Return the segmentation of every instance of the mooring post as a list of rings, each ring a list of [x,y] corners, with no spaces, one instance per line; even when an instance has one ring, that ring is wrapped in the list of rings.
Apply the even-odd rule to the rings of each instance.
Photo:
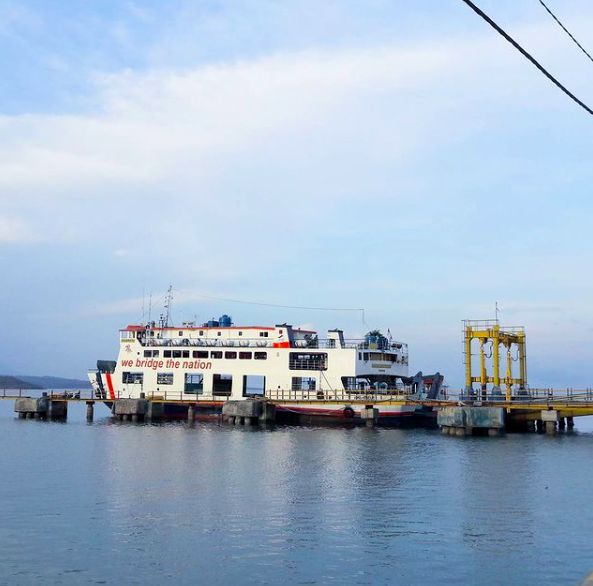
[[[94,417],[94,401],[87,401],[86,404],[86,418],[87,422],[92,422]]]

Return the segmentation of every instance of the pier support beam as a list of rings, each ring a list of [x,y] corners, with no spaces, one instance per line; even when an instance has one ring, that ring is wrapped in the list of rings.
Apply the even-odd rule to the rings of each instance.
[[[567,427],[569,431],[574,429],[574,418],[572,417],[567,417],[566,419],[567,423]]]
[[[149,402],[145,399],[117,399],[113,404],[113,413],[117,418],[121,417],[125,421],[132,421],[136,422],[143,421],[148,411]]]
[[[67,419],[68,407],[68,402],[66,401],[54,400],[50,399],[48,403],[47,418],[51,420],[63,420]]]
[[[503,408],[493,407],[457,407],[448,407],[439,409],[437,416],[437,424],[442,427],[443,434],[461,436],[479,434],[487,434],[491,436],[496,436],[501,435],[505,428],[505,412]]]
[[[87,422],[92,422],[94,418],[94,401],[87,401],[86,404],[86,418]]]
[[[18,415],[19,418],[24,419],[34,419],[36,414],[39,418],[46,417],[49,405],[49,400],[47,396],[44,396],[40,398],[18,398],[15,402],[14,410]]]
[[[379,409],[372,406],[366,405],[361,411],[361,417],[367,427],[374,427],[378,423],[379,415]]]
[[[231,400],[224,403],[222,410],[223,420],[236,425],[251,425],[259,423],[274,423],[276,411],[274,405],[266,401],[257,399],[253,400],[248,399],[246,400]]]
[[[187,420],[189,425],[193,425],[195,421],[195,413],[194,406],[195,405],[191,404],[188,407]]]
[[[541,419],[545,426],[545,430],[546,434],[551,435],[556,434],[557,429],[557,425],[559,418],[558,411],[554,410],[541,410]]]

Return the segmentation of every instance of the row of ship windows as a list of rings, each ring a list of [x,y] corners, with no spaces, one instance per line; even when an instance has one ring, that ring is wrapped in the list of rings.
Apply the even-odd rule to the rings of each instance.
[[[238,352],[234,351],[228,351],[224,352],[220,351],[199,351],[179,350],[163,350],[163,358],[191,358],[232,359],[237,359],[248,360],[252,359],[259,360],[267,360],[267,352],[260,352],[242,351]],[[144,358],[159,357],[159,350],[145,350],[144,353]]]
[[[190,392],[203,389],[204,379],[204,375],[195,373],[185,373],[180,376],[184,376],[185,391]],[[315,390],[317,385],[316,379],[312,377],[292,377],[291,384],[291,390]],[[143,373],[135,372],[122,372],[122,384],[143,384]],[[175,376],[173,372],[157,372],[157,385],[173,385]],[[221,384],[232,385],[232,375],[226,375],[214,374],[213,379],[214,387],[218,389]],[[252,375],[244,377],[246,383],[249,387],[253,387],[255,383],[262,386],[262,392],[265,384],[265,376]]]
[[[397,363],[402,362],[400,363],[405,364],[407,360],[406,356],[401,356],[401,360],[397,354],[390,354],[375,352],[359,352],[358,355],[359,360],[369,361],[376,361]]]

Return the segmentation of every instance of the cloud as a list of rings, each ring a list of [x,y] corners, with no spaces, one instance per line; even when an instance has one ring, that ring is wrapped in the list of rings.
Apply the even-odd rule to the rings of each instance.
[[[19,218],[15,217],[0,217],[0,245],[5,244],[29,244],[39,241],[40,237],[26,222]]]

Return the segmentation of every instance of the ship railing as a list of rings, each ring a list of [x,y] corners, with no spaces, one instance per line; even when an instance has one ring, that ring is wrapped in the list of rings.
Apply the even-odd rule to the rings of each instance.
[[[527,389],[512,389],[510,396],[510,400],[514,403],[523,403],[527,406],[530,404],[546,404],[550,406],[563,403],[593,403],[593,388],[579,389],[568,388],[566,389],[535,389],[529,388]],[[491,388],[484,391],[480,389],[473,389],[472,391],[464,390],[455,391],[447,390],[441,397],[449,401],[470,402],[508,403],[505,389],[494,391]]]
[[[260,338],[225,339],[221,338],[163,338],[145,337],[138,340],[143,347],[195,347],[206,348],[223,347],[246,348],[273,348],[277,344],[287,343],[279,340]],[[307,340],[294,340],[290,342],[288,347],[298,350],[333,349],[352,349],[378,351],[395,352],[405,356],[408,352],[407,344],[399,342],[392,342],[384,346],[378,343],[372,343],[358,339],[348,339],[343,342],[333,339],[314,339]]]

